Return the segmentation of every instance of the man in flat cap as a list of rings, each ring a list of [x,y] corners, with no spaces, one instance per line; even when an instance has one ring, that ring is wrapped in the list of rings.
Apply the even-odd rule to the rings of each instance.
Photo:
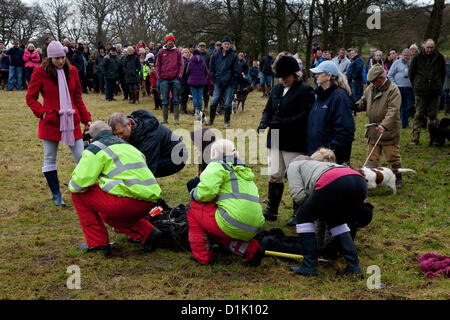
[[[357,102],[359,109],[366,110],[368,118],[369,124],[366,128],[365,136],[368,140],[367,154],[369,155],[379,138],[378,144],[370,157],[367,164],[368,168],[377,168],[382,151],[387,161],[393,169],[401,168],[401,161],[399,144],[402,124],[400,118],[401,95],[397,86],[387,78],[384,68],[380,65],[376,65],[372,67],[367,75],[367,80],[371,83],[365,90],[361,99]],[[396,173],[396,183],[398,189],[402,184],[402,178],[400,173]]]

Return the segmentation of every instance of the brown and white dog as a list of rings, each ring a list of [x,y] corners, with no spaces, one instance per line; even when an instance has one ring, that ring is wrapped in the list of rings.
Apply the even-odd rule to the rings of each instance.
[[[395,195],[397,190],[396,185],[396,174],[401,173],[415,173],[417,172],[411,169],[405,168],[392,169],[384,167],[371,168],[364,167],[357,171],[362,174],[366,181],[368,186],[368,189],[371,190],[375,189],[379,185],[388,187],[392,190]]]

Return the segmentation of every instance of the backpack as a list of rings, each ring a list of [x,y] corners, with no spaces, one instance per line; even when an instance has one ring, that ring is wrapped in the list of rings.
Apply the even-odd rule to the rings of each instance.
[[[186,212],[186,207],[182,204],[181,204],[174,208],[169,208],[165,210],[160,214],[153,217],[150,217],[149,222],[163,232],[160,239],[160,247],[176,251],[190,251],[190,246],[188,238],[188,222]]]

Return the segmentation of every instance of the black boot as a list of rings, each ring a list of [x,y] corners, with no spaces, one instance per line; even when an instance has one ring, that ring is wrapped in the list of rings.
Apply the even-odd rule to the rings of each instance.
[[[78,244],[76,247],[79,249],[85,250],[87,252],[98,252],[102,253],[105,257],[107,257],[111,255],[111,250],[110,246],[89,247],[88,248],[87,244]]]
[[[295,271],[297,274],[302,275],[309,276],[313,276],[317,275],[317,259],[316,242],[315,233],[300,233],[299,235],[301,242],[301,246],[303,254],[303,264],[299,267],[291,267],[291,270]]]
[[[284,183],[270,183],[269,181],[268,192],[268,200],[267,204],[266,209],[263,213],[265,220],[272,221],[276,221],[278,216],[278,209],[283,193],[284,187]]]
[[[295,226],[297,223],[296,217],[296,213],[299,207],[295,202],[294,200],[293,203],[293,214],[292,216],[288,221],[286,225],[289,226]]]
[[[225,109],[224,122],[224,128],[228,128],[230,126],[230,122],[231,112],[232,112],[231,108],[227,108]]]
[[[337,270],[337,275],[356,274],[361,274],[361,269],[359,263],[359,261],[354,243],[350,234],[350,232],[346,232],[336,236],[340,243],[342,248],[342,252],[348,266],[344,269]]]
[[[210,119],[207,123],[207,124],[205,125],[210,126],[214,124],[214,120],[216,115],[216,109],[217,111],[216,107],[211,106],[210,109]]]
[[[162,231],[155,227],[147,238],[143,246],[142,250],[145,252],[150,252],[155,250],[158,246],[160,238],[162,234]]]
[[[62,197],[60,189],[59,182],[57,174],[57,170],[53,170],[55,171],[44,172],[44,174],[47,180],[47,182],[52,194],[52,199],[56,206],[66,206],[66,205],[62,199]]]

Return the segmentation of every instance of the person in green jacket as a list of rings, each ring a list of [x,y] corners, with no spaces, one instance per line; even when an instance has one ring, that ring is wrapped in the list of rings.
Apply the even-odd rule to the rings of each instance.
[[[147,218],[149,211],[153,208],[156,201],[161,198],[161,190],[154,176],[147,166],[144,155],[134,147],[118,137],[114,136],[109,126],[102,121],[96,121],[90,128],[90,134],[94,140],[83,153],[69,183],[69,188],[72,193],[72,201],[78,214],[81,226],[88,244],[78,246],[89,251],[102,251],[106,257],[110,252],[110,245],[105,223],[113,227],[116,232],[124,233],[130,238],[141,242],[143,251],[148,252],[155,249],[162,232],[151,224]]]
[[[265,221],[263,216],[257,187],[254,181],[254,175],[251,169],[245,165],[238,159],[238,155],[232,142],[221,138],[211,145],[211,161],[200,176],[200,181],[197,186],[190,190],[191,203],[187,215],[189,227],[189,239],[192,252],[196,260],[201,264],[209,264],[212,257],[212,247],[209,239],[219,243],[235,254],[245,257],[248,265],[255,266],[259,265],[262,257],[265,253],[264,246],[253,238],[263,225]]]

